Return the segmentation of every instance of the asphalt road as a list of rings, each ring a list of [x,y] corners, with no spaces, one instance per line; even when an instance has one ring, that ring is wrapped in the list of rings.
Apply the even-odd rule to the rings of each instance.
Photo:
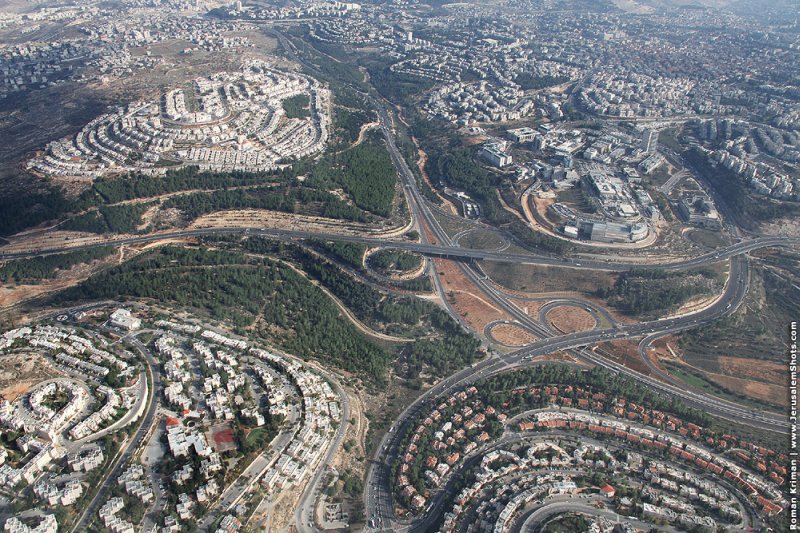
[[[333,440],[329,445],[325,458],[316,468],[299,501],[295,514],[295,525],[299,533],[312,532],[316,530],[312,525],[314,521],[314,512],[320,489],[319,484],[325,472],[332,462],[343,441],[349,426],[350,414],[349,398],[339,383],[327,374],[323,374],[328,378],[340,399],[342,406],[340,422]]]
[[[561,267],[587,270],[618,271],[642,268],[678,271],[705,266],[709,264],[729,259],[734,256],[769,247],[800,246],[800,238],[779,236],[751,238],[714,251],[691,258],[672,262],[654,263],[629,262],[568,257],[560,258],[532,252],[522,254],[491,250],[474,250],[449,244],[449,238],[440,240],[443,244],[419,243],[381,237],[357,236],[325,232],[264,228],[220,227],[170,231],[143,235],[104,239],[79,245],[37,249],[29,252],[4,252],[0,247],[0,261],[28,258],[89,249],[111,245],[116,246],[147,243],[170,239],[189,238],[217,235],[243,235],[260,236],[286,241],[312,239],[333,240],[365,244],[369,246],[395,249],[419,253],[426,256],[457,260],[485,260],[497,262]],[[432,219],[429,209],[414,207],[411,211],[418,221],[421,214],[427,220]],[[411,196],[414,201],[425,201]]]
[[[121,474],[126,465],[134,453],[143,442],[155,419],[158,405],[158,399],[162,393],[162,385],[157,364],[149,350],[134,337],[128,337],[129,341],[136,347],[145,358],[153,381],[153,385],[148,407],[143,419],[132,438],[128,439],[113,466],[102,480],[99,489],[73,528],[73,533],[85,531],[91,521],[93,516],[105,502],[109,491]],[[99,304],[94,304],[92,306],[84,305],[72,310],[84,310]]]
[[[712,306],[697,313],[682,317],[604,330],[599,329],[554,337],[550,331],[532,320],[508,300],[507,295],[489,284],[481,274],[461,263],[463,272],[496,303],[511,314],[518,322],[543,339],[503,358],[490,358],[473,368],[467,369],[443,381],[420,400],[461,387],[475,380],[510,367],[524,365],[526,360],[535,355],[587,346],[601,341],[653,334],[666,334],[708,323],[733,311],[741,302],[747,290],[748,264],[743,254],[765,247],[800,245],[800,238],[776,237],[759,237],[740,241],[727,247],[689,259],[645,266],[671,271],[685,270],[724,260],[731,260],[731,280],[722,297]],[[400,175],[413,220],[419,229],[423,223],[435,237],[437,244],[430,244],[424,231],[420,232],[423,242],[417,243],[373,237],[281,229],[225,228],[204,228],[166,232],[105,240],[79,246],[44,249],[23,253],[0,253],[0,260],[22,258],[109,245],[137,244],[172,238],[181,238],[225,234],[250,234],[284,240],[311,239],[330,239],[417,252],[427,256],[460,260],[471,259],[595,270],[617,271],[643,267],[641,263],[622,262],[580,258],[560,258],[534,253],[519,254],[500,251],[464,249],[454,245],[433,216],[430,206],[418,191],[415,178],[395,145],[388,115],[382,105],[372,100],[376,105],[392,160]],[[706,395],[684,390],[674,384],[668,384],[615,364],[587,350],[579,350],[580,356],[594,363],[625,374],[653,388],[681,398],[691,405],[705,409],[712,414],[771,430],[784,430],[787,424],[780,418],[741,407]],[[392,518],[390,487],[386,469],[372,468],[368,479],[366,495],[367,517],[382,516],[388,520]],[[143,425],[125,450],[128,456],[138,443],[155,412],[151,405]],[[384,445],[389,444],[385,438],[376,457],[376,464],[390,464],[393,450],[390,446],[386,459],[382,457]],[[394,426],[401,428],[419,405],[419,401],[408,409]],[[434,268],[430,269],[440,294],[442,289]],[[375,475],[382,479],[382,487],[378,488],[373,479]]]
[[[538,508],[527,516],[520,530],[525,533],[539,531],[539,527],[545,523],[548,519],[559,514],[568,513],[582,513],[589,516],[605,517],[613,523],[621,521],[628,522],[644,531],[651,529],[653,525],[636,519],[629,519],[606,509],[602,509],[577,501],[575,497],[568,497],[566,496],[552,501],[546,501],[544,505]],[[678,530],[670,526],[660,526],[659,531],[666,532],[673,532]]]
[[[730,278],[722,297],[711,306],[699,312],[683,316],[632,325],[623,325],[609,329],[598,329],[543,339],[505,356],[489,358],[444,380],[425,393],[400,416],[390,432],[385,435],[376,453],[367,481],[367,499],[368,518],[377,517],[385,524],[403,528],[403,523],[395,523],[391,500],[389,470],[399,450],[399,444],[410,423],[434,397],[452,392],[493,374],[526,365],[531,357],[556,351],[583,347],[601,341],[634,337],[655,333],[666,334],[707,324],[734,311],[747,293],[748,262],[745,256],[738,256],[731,261]],[[686,390],[685,385],[677,386],[636,372],[585,349],[578,351],[583,358],[616,373],[622,373],[654,389],[679,398],[689,405],[718,416],[771,431],[786,431],[789,422],[784,417],[747,408],[702,393]]]
[[[683,384],[667,383],[624,367],[596,354],[584,347],[608,340],[667,334],[707,324],[736,310],[747,293],[749,274],[748,252],[767,247],[800,245],[800,238],[780,237],[749,238],[713,252],[674,262],[649,264],[569,257],[563,258],[534,253],[509,253],[502,251],[464,249],[454,245],[433,216],[430,205],[419,192],[415,178],[396,146],[390,118],[383,104],[369,96],[378,114],[391,158],[399,174],[414,224],[418,229],[428,228],[437,244],[429,243],[425,231],[420,231],[423,243],[384,239],[378,236],[355,236],[283,229],[207,228],[175,231],[105,240],[73,247],[59,247],[20,253],[0,253],[0,261],[110,245],[137,244],[167,239],[226,234],[250,234],[285,240],[307,239],[311,238],[337,240],[417,252],[427,256],[459,260],[481,260],[594,270],[617,271],[646,267],[674,271],[684,270],[730,259],[730,279],[721,297],[710,307],[689,315],[633,325],[620,325],[611,329],[598,329],[553,337],[551,332],[509,301],[507,295],[488,283],[483,275],[461,262],[459,267],[473,283],[524,327],[542,339],[508,355],[491,357],[438,383],[405,410],[379,445],[366,483],[365,500],[367,518],[378,517],[387,525],[394,522],[390,490],[389,467],[396,455],[400,439],[410,421],[436,396],[451,392],[492,374],[530,364],[531,356],[571,349],[573,354],[618,373],[622,373],[651,388],[679,398],[712,414],[771,431],[785,431],[788,425],[784,417],[739,406],[702,393],[687,390]],[[123,454],[130,454],[137,446],[155,412],[151,404],[142,426]],[[443,289],[434,268],[430,268],[434,284],[441,294]],[[721,204],[721,211],[728,219],[729,211]],[[107,488],[105,483],[95,499]],[[119,461],[114,472],[125,462]]]
[[[793,238],[765,237],[740,241],[728,247],[690,259],[664,264],[648,264],[647,267],[674,271],[697,267],[724,260],[730,260],[730,275],[722,296],[711,306],[692,314],[632,325],[618,325],[610,329],[597,329],[553,337],[552,332],[532,319],[508,299],[508,295],[488,283],[483,274],[463,263],[458,264],[464,274],[496,304],[507,312],[521,325],[542,339],[506,356],[491,357],[440,382],[421,396],[404,411],[380,442],[368,473],[364,499],[367,519],[378,521],[377,529],[404,530],[409,524],[395,520],[392,501],[390,469],[399,451],[400,442],[410,423],[437,396],[451,393],[489,375],[528,365],[533,356],[567,350],[583,359],[629,377],[655,390],[679,398],[689,405],[714,415],[767,430],[785,432],[788,428],[788,419],[779,415],[761,412],[734,404],[703,393],[687,390],[685,385],[666,383],[610,361],[585,348],[599,342],[645,336],[655,333],[668,334],[704,325],[734,312],[746,296],[749,282],[749,261],[744,254],[766,246],[796,246],[799,240]],[[489,259],[499,261],[603,270],[620,270],[642,267],[638,264],[569,258],[555,258],[533,254],[511,254],[495,251],[464,250],[454,247],[431,213],[430,208],[418,191],[415,179],[391,141],[388,148],[402,180],[413,218],[419,224],[424,224],[439,243],[434,249],[429,244],[415,245],[413,251],[436,257],[466,259]],[[388,116],[382,106],[378,105],[383,130],[387,140],[391,139]],[[434,270],[433,278],[442,293],[438,278]]]

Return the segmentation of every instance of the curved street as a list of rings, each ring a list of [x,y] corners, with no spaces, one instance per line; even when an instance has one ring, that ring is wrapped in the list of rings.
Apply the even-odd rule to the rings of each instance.
[[[126,337],[145,359],[152,382],[152,386],[148,400],[147,410],[133,436],[124,442],[113,463],[112,467],[106,470],[106,474],[102,479],[99,487],[93,498],[84,509],[72,530],[74,532],[86,531],[90,522],[100,506],[106,499],[108,492],[121,474],[123,469],[134,453],[144,441],[156,419],[158,400],[162,394],[162,385],[157,363],[148,349],[132,335]],[[72,311],[85,309],[91,306],[80,306]],[[136,333],[144,333],[143,330]]]
[[[474,250],[458,246],[442,228],[433,214],[433,208],[419,190],[415,176],[395,144],[393,121],[384,103],[372,95],[367,97],[375,108],[391,159],[398,173],[411,217],[410,227],[417,228],[421,237],[421,243],[370,236],[343,235],[336,233],[285,229],[229,227],[185,229],[150,234],[101,239],[91,243],[23,251],[9,251],[8,245],[0,249],[0,260],[25,258],[111,245],[117,246],[214,235],[252,235],[287,241],[310,239],[336,240],[416,252],[432,258],[455,260],[466,278],[496,305],[510,315],[516,324],[534,334],[539,340],[506,355],[495,354],[440,381],[405,409],[378,445],[368,473],[365,492],[366,519],[375,519],[387,529],[403,528],[408,525],[395,520],[392,501],[390,471],[408,424],[437,396],[450,393],[494,374],[534,364],[533,357],[564,350],[577,358],[626,376],[652,389],[682,400],[687,404],[716,416],[769,431],[786,432],[789,427],[787,417],[742,406],[687,387],[650,363],[645,352],[651,341],[661,336],[706,325],[735,312],[742,303],[749,289],[750,266],[747,254],[763,248],[800,246],[800,238],[771,236],[744,238],[726,247],[692,257],[654,264],[594,257],[556,257],[536,252],[510,253],[504,248],[493,250]],[[509,294],[496,286],[473,264],[477,260],[601,271],[620,271],[641,268],[681,271],[724,261],[730,262],[729,278],[720,297],[702,310],[684,315],[634,324],[621,324],[609,319],[613,327],[558,335],[540,321],[532,319],[509,298]],[[653,375],[642,374],[599,355],[590,348],[600,341],[643,338],[638,350]],[[156,403],[151,400],[144,418],[133,438],[129,440],[75,529],[83,529],[108,488],[108,479],[114,477],[142,440],[154,417]],[[309,484],[296,513],[296,522],[301,531],[308,524],[315,492],[322,473],[322,467]],[[429,261],[428,271],[439,295],[444,296],[442,284],[433,262]],[[159,395],[160,383],[149,354],[143,350],[153,377],[153,398]],[[343,435],[338,434],[328,451],[327,464],[341,443]],[[280,32],[274,32],[290,56],[294,54],[292,46]],[[720,211],[729,221],[732,215],[724,203],[720,203]],[[443,297],[444,306],[463,325],[462,321]],[[610,315],[588,308],[594,316],[608,319]],[[578,298],[567,305],[588,306]]]
[[[553,337],[550,330],[532,319],[514,304],[508,301],[507,295],[488,282],[485,276],[466,264],[458,263],[462,272],[496,304],[509,313],[515,321],[542,339],[510,354],[492,356],[441,381],[424,393],[403,412],[378,444],[365,485],[365,507],[368,520],[375,520],[378,529],[405,530],[409,523],[396,521],[392,499],[391,467],[397,456],[402,438],[412,420],[434,399],[441,395],[449,394],[489,375],[532,364],[531,357],[569,349],[573,355],[614,372],[623,374],[651,388],[680,399],[691,406],[717,416],[765,430],[786,432],[789,426],[788,419],[784,416],[743,407],[701,392],[697,392],[648,376],[602,357],[586,348],[598,342],[639,337],[655,333],[666,334],[702,326],[735,312],[747,294],[749,281],[749,261],[745,254],[763,247],[774,246],[797,246],[797,238],[766,237],[740,241],[726,248],[684,260],[660,264],[648,264],[647,267],[675,271],[697,267],[724,260],[730,260],[730,274],[722,295],[711,305],[697,312],[675,317],[606,329],[596,329]],[[569,258],[558,259],[545,256],[512,254],[500,252],[461,249],[452,246],[450,239],[433,216],[427,203],[418,190],[415,178],[393,143],[388,116],[384,108],[378,105],[382,128],[409,202],[411,213],[425,236],[427,228],[440,244],[435,252],[429,245],[416,245],[414,251],[431,256],[454,259],[482,259],[599,270],[622,270],[641,267],[637,264]],[[434,268],[432,273],[441,295],[441,286]],[[452,251],[448,254],[440,252],[442,248]]]

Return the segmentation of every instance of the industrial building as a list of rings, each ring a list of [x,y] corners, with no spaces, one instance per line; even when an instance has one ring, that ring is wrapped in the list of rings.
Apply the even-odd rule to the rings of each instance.
[[[722,228],[721,219],[718,212],[709,198],[701,195],[695,195],[693,196],[685,196],[678,202],[677,207],[678,212],[682,219],[688,223],[710,229],[714,229],[718,230]]]
[[[507,134],[508,138],[514,142],[521,143],[525,143],[533,141],[538,134],[537,131],[532,128],[528,127],[521,127],[507,130]]]
[[[595,242],[618,243],[627,243],[638,242],[648,237],[649,229],[646,223],[625,224],[612,222],[603,222],[588,220],[578,220],[577,222],[567,225],[564,230],[565,234],[572,236],[577,233],[587,239]]]
[[[501,143],[487,143],[482,146],[478,154],[480,158],[489,164],[498,168],[506,167],[512,163],[512,156],[504,152],[505,146]]]

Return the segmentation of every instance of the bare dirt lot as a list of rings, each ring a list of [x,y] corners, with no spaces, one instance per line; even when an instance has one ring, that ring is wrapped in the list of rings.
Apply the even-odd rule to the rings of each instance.
[[[729,390],[740,393],[752,398],[769,402],[773,404],[785,406],[789,406],[789,391],[787,386],[783,385],[777,385],[744,379],[732,376],[727,376],[716,374],[706,374],[709,380],[716,383]]]
[[[514,325],[508,324],[499,324],[491,329],[491,336],[500,343],[506,346],[514,346],[512,347],[524,346],[538,340],[538,337],[526,330]]]
[[[27,230],[8,238],[8,244],[4,245],[3,249],[5,253],[27,252],[38,249],[56,248],[60,247],[64,248],[93,243],[100,243],[106,239],[102,236],[97,234],[91,233],[67,231],[63,231],[56,229],[50,230],[46,228],[39,228],[37,229]]]
[[[747,377],[768,383],[779,385],[784,385],[786,381],[786,370],[784,366],[778,363],[767,361],[754,361],[750,359],[727,356],[719,356],[718,359],[722,373],[730,376]]]
[[[657,362],[661,359],[673,360],[682,357],[682,352],[678,345],[678,339],[673,336],[665,336],[667,337],[662,337],[653,342],[651,346],[652,348],[649,354],[654,361]]]
[[[596,326],[596,321],[593,315],[586,310],[572,306],[559,306],[549,311],[546,316],[548,323],[562,333],[569,333],[590,330]]]
[[[763,233],[771,235],[780,235],[796,237],[796,236],[800,236],[800,228],[796,222],[796,219],[784,218],[778,219],[768,223],[762,223],[759,228]]]
[[[121,254],[117,253],[111,255],[104,259],[76,265],[69,269],[59,272],[54,279],[46,279],[34,284],[12,284],[0,286],[0,310],[7,310],[35,298],[67,288],[77,284],[86,279],[94,273],[119,261]]]
[[[487,323],[498,320],[511,320],[511,316],[489,302],[488,298],[483,294],[465,277],[456,264],[451,261],[438,259],[434,261],[445,291],[445,296],[456,311],[475,333],[482,336]]]
[[[200,217],[191,224],[189,228],[226,227],[234,226],[241,227],[256,227],[316,231],[331,231],[345,234],[358,235],[378,233],[380,230],[389,231],[397,228],[379,228],[365,224],[351,223],[346,223],[339,220],[262,210],[250,209],[246,210],[235,210],[218,212]]]
[[[522,200],[528,223],[535,228],[553,236],[554,234],[552,224],[544,225],[540,223],[548,221],[546,214],[547,214],[549,206],[555,203],[555,198],[541,198],[534,196],[523,195]],[[540,215],[537,218],[536,214]]]
[[[47,379],[62,375],[62,373],[57,370],[45,359],[40,354],[33,352],[0,355],[0,396],[9,401],[13,401],[26,392],[34,385]]]
[[[718,385],[734,394],[738,394],[777,405],[788,405],[788,390],[785,380],[785,370],[782,364],[763,360],[756,361],[746,358],[727,356],[709,356],[716,361],[705,361],[704,368],[695,367],[682,359],[684,355],[678,344],[677,338],[671,336],[659,339],[653,344],[653,349],[648,354],[655,363],[663,361],[675,361],[692,369],[692,372],[700,373],[707,380]],[[717,371],[709,371],[709,367],[717,368]]]
[[[533,301],[521,299],[509,299],[514,303],[527,315],[535,320],[537,320],[539,316],[539,312],[542,307],[548,302],[544,300],[535,300]]]
[[[639,356],[638,345],[637,341],[625,340],[616,340],[603,343],[598,348],[597,352],[602,355],[611,359],[643,374],[650,375],[649,369]]]

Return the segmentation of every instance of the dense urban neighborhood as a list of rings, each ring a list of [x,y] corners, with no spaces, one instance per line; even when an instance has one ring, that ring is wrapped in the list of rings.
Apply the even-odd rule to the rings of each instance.
[[[140,524],[170,530],[216,525],[224,532],[231,521],[241,525],[229,512],[240,507],[254,513],[273,504],[276,498],[303,493],[317,468],[324,468],[347,411],[346,399],[337,394],[338,385],[295,360],[191,322],[175,322],[166,318],[145,322],[125,308],[113,310],[98,307],[60,315],[53,323],[10,330],[3,335],[3,354],[10,357],[32,351],[62,377],[44,381],[13,402],[3,401],[2,425],[16,435],[16,450],[5,452],[2,468],[2,485],[10,491],[22,483],[32,488],[28,500],[33,507],[21,517],[42,519],[50,527],[103,527],[116,532],[137,531]],[[103,348],[117,345],[116,355]],[[47,514],[44,509],[59,509],[57,514]]]
[[[147,169],[151,171],[161,163],[173,160],[193,164],[207,170],[270,170],[279,163],[318,152],[324,147],[328,134],[329,91],[313,86],[312,81],[298,76],[284,76],[265,65],[253,64],[246,67],[240,77],[230,77],[224,74],[194,80],[193,88],[200,101],[190,101],[182,89],[174,89],[163,95],[160,103],[132,103],[119,112],[95,118],[70,141],[51,142],[42,158],[30,162],[29,167],[34,171],[49,175],[100,177],[107,169]],[[281,101],[298,96],[306,97],[310,120],[287,116]],[[160,165],[160,171],[165,173],[167,166]]]
[[[507,0],[496,2],[278,0],[8,0],[0,12],[0,528],[13,533],[343,532],[454,533],[789,532],[797,526],[797,321],[800,315],[800,33],[795,0]]]

